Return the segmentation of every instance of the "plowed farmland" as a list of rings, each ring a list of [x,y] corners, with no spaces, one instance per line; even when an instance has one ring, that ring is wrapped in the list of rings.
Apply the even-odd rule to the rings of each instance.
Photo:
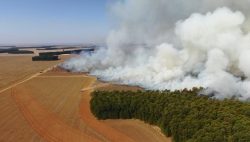
[[[115,89],[122,90],[122,86],[118,86],[105,83],[99,83],[95,77],[79,74],[68,73],[61,70],[54,70],[39,74],[33,76],[31,74],[31,70],[27,75],[28,79],[0,93],[0,141],[7,142],[41,142],[45,141],[52,142],[104,142],[134,142],[138,141],[153,142],[170,141],[157,130],[157,129],[138,120],[110,120],[100,121],[95,118],[90,111],[89,102],[91,98],[90,94],[93,90],[98,88],[105,89]],[[43,69],[50,66],[48,64],[43,66]],[[50,62],[51,66],[57,64]],[[19,77],[19,82],[24,77]],[[130,89],[127,85],[124,89]],[[33,77],[28,78],[28,74]],[[34,67],[31,67],[34,69],[40,71]],[[133,90],[137,89],[133,87],[132,91]],[[36,73],[33,69],[32,72]]]

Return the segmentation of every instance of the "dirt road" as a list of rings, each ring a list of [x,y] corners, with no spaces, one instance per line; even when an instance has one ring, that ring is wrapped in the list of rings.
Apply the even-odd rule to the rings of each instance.
[[[148,126],[144,128],[145,124],[136,122],[118,126],[102,121],[97,120],[90,111],[90,100],[91,98],[90,94],[94,89],[107,86],[109,83],[96,84],[96,78],[82,74],[58,73],[45,73],[50,69],[46,69],[43,73],[37,73],[26,79],[10,86],[0,91],[0,112],[5,116],[0,118],[0,131],[3,135],[0,136],[0,141],[10,142],[15,141],[23,142],[32,141],[39,142],[43,141],[54,142],[104,142],[130,142],[141,141],[150,142],[153,140],[157,140],[158,132],[153,131],[153,127]],[[124,132],[132,127],[134,131],[130,130],[133,134]],[[122,125],[126,123],[118,123]],[[150,138],[150,141],[146,140]],[[116,121],[108,120],[114,122]]]
[[[51,69],[52,68],[48,68],[44,70],[43,71],[30,76],[30,77],[27,78],[19,82],[13,84],[1,90],[0,89],[0,94],[5,91],[15,87],[16,86],[28,81],[44,73],[45,73]]]
[[[15,87],[12,93],[11,93],[13,98],[17,104],[20,110],[24,116],[31,127],[42,137],[47,141],[50,142],[100,142],[99,140],[69,126],[58,118],[56,115],[50,112],[38,102],[28,94],[26,93],[28,92],[19,87]]]

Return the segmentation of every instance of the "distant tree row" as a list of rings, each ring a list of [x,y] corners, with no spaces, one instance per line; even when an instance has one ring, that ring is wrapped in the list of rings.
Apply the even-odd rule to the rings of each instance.
[[[91,48],[92,49],[83,49],[85,48],[81,49],[69,50],[64,51],[64,48],[63,51],[59,51],[47,52],[43,52],[39,53],[39,56],[55,56],[65,54],[79,54],[83,51],[89,52],[93,52],[95,50]]]
[[[20,50],[17,48],[10,48],[6,49],[0,49],[0,53],[16,54],[33,54],[34,52],[33,51],[25,50]]]
[[[34,56],[32,57],[32,61],[50,61],[59,60],[59,57],[54,55],[45,55],[41,56]]]
[[[171,92],[169,91],[140,91],[136,92],[128,91],[124,91],[120,92],[116,91],[108,92],[110,91],[96,91],[92,93],[91,108],[93,114],[99,119],[131,119],[133,118],[142,120],[150,124],[156,125],[160,127],[163,133],[167,136],[171,136],[174,142],[246,142],[250,142],[250,103],[240,101],[233,99],[218,100],[205,96],[197,95],[200,89],[195,88],[192,90],[187,90]]]

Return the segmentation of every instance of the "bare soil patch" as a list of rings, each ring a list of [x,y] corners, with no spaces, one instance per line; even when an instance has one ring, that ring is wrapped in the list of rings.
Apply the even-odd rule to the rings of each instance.
[[[25,90],[25,88],[21,87],[16,87],[14,93],[12,93],[12,95],[18,106],[23,115],[32,128],[43,138],[47,141],[50,142],[55,142],[53,141],[60,142],[70,142],[68,141],[75,142],[83,142],[81,141],[90,142],[98,142],[100,141],[95,138],[90,136],[78,130],[71,127],[65,123],[58,117],[53,113],[52,114],[49,110],[34,99],[30,93],[29,95],[29,91]]]
[[[0,110],[1,114],[0,119],[0,141],[8,142],[17,141],[23,142],[34,141],[47,141],[51,142],[68,141],[76,142],[80,141],[91,142],[97,141],[110,142],[127,142],[142,141],[149,142],[154,141],[159,142],[168,140],[157,129],[138,120],[109,120],[101,121],[96,119],[91,112],[89,102],[91,98],[90,94],[94,89],[107,90],[130,90],[135,91],[142,88],[135,87],[116,85],[103,82],[98,82],[96,78],[82,73],[71,73],[58,68],[50,68],[53,69],[43,73],[44,70],[59,63],[61,61],[43,62],[32,62],[30,57],[20,56],[15,57],[0,57],[5,63],[0,62],[3,66],[7,67],[4,69],[0,68],[0,76],[7,76],[7,84],[1,86],[10,86],[15,89],[9,89],[0,93]],[[14,71],[15,66],[21,67]]]
[[[139,120],[130,119],[128,120],[115,120],[111,119],[113,120],[104,120],[103,122],[107,125],[112,127],[118,130],[124,134],[128,135],[130,137],[134,140],[138,142],[171,142],[171,138],[167,138],[160,130],[158,127],[147,124]]]
[[[43,142],[44,140],[32,129],[30,127],[28,123],[25,119],[23,115],[19,110],[18,107],[11,96],[11,91],[10,89],[2,93],[0,93],[0,141],[3,142],[33,142],[31,141],[38,142]]]
[[[88,91],[84,91],[82,99],[80,106],[80,112],[82,120],[90,127],[92,128],[96,131],[102,135],[108,140],[112,142],[135,142],[133,139],[126,135],[122,133],[118,130],[111,127],[102,122],[97,120],[93,115],[90,110],[90,101],[91,97],[90,96],[91,90],[86,90]]]

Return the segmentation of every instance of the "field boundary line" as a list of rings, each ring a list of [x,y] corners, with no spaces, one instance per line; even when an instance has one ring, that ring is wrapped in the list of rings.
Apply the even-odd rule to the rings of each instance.
[[[49,142],[69,142],[67,141],[76,142],[99,142],[101,141],[97,139],[78,130],[68,125],[64,122],[55,114],[51,112],[45,108],[30,95],[24,92],[22,92],[23,90],[18,89],[14,88],[16,89],[11,91],[11,95],[13,99],[17,105],[20,111],[32,129],[33,129],[44,139]]]
[[[31,77],[24,78],[24,80],[17,82],[1,90],[0,89],[0,94],[16,86],[28,81],[42,74],[47,72],[48,71],[52,69],[52,67],[50,67],[46,69],[41,72],[36,73],[30,76]]]
[[[42,76],[40,75],[35,77],[38,78],[54,78],[52,77],[58,78],[62,77],[65,78],[63,77],[67,78],[68,76],[68,78],[73,77],[71,78],[76,77],[76,78],[79,77],[87,77],[83,75],[60,75],[62,76],[54,75],[56,76],[50,75],[45,75],[47,76],[43,75]]]
[[[91,93],[94,89],[96,87],[98,87],[98,85],[94,86],[94,82],[95,83],[97,79],[91,76],[88,77],[93,78],[93,81],[87,86],[81,90],[83,92],[80,104],[80,116],[83,122],[87,124],[87,126],[93,129],[107,139],[112,142],[135,142],[133,139],[119,131],[109,126],[108,126],[100,121],[98,121],[96,117],[91,113],[90,107]],[[104,85],[106,85],[105,83]],[[102,86],[101,84],[100,86]]]

